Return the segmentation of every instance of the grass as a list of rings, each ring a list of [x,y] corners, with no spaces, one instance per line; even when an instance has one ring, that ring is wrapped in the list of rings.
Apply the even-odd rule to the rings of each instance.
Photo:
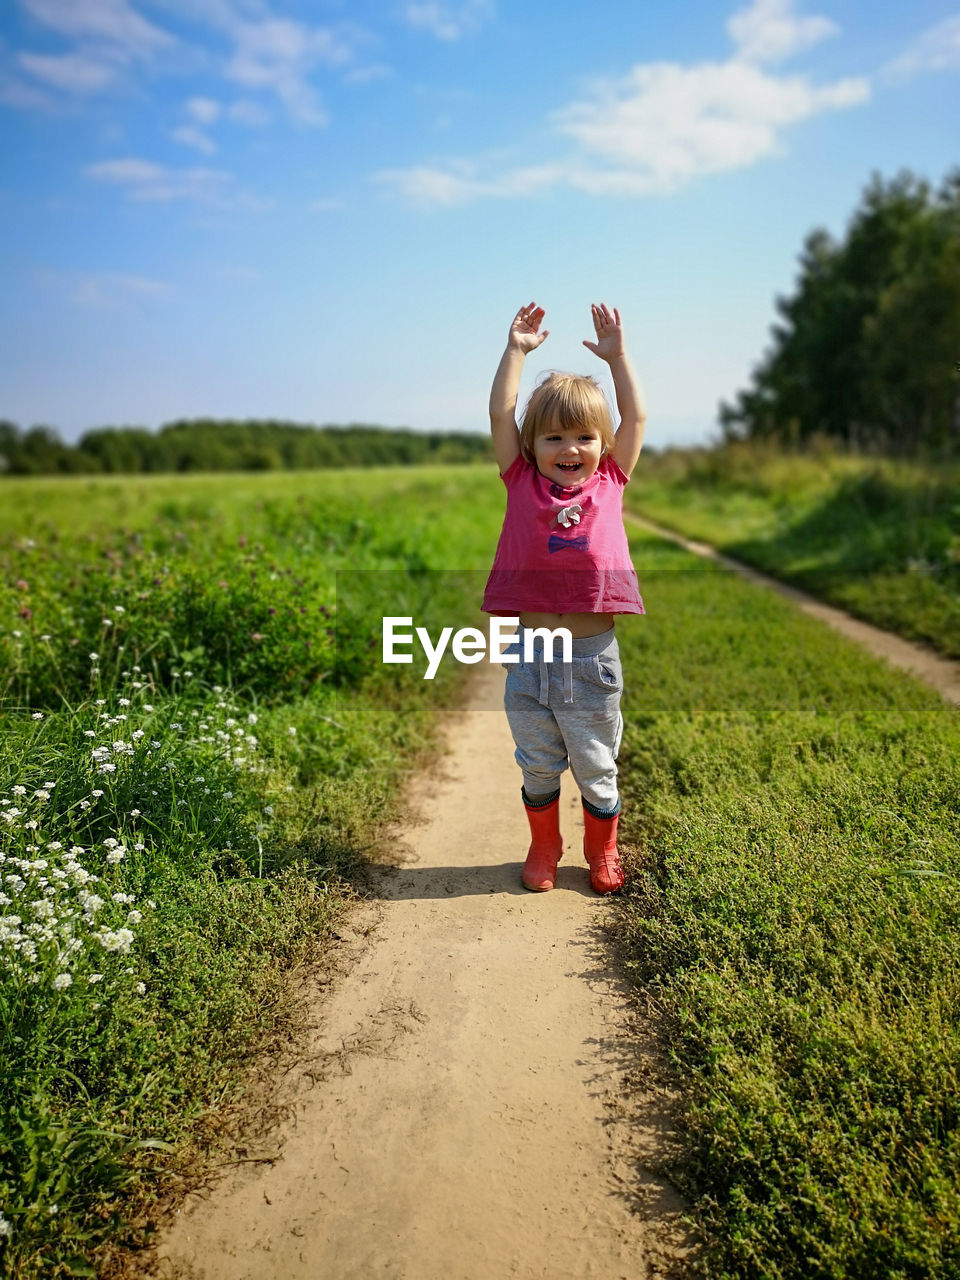
[[[960,464],[930,464],[842,455],[821,447],[806,454],[788,454],[756,445],[733,444],[710,451],[671,451],[650,460],[627,491],[631,507],[683,533],[696,537],[793,583],[880,626],[927,644],[949,657],[960,657]]]
[[[4,486],[0,636],[0,808],[21,813],[1,820],[6,927],[20,948],[0,942],[0,1211],[7,1226],[0,1266],[14,1276],[90,1274],[112,1247],[137,1243],[129,1207],[150,1195],[208,1119],[240,1089],[253,1027],[265,1038],[288,1026],[290,969],[319,958],[362,873],[362,855],[406,776],[429,752],[438,713],[458,696],[457,669],[445,663],[426,698],[420,669],[378,665],[378,616],[413,613],[432,629],[471,616],[499,529],[503,493],[489,468],[329,477],[321,474],[20,482]],[[654,538],[632,541],[649,614],[617,625],[626,674],[622,828],[632,875],[615,920],[639,993],[656,995],[682,1095],[685,1157],[679,1176],[708,1243],[698,1267],[710,1280],[951,1279],[960,1272],[958,1082],[960,734],[956,714],[925,688],[872,659],[776,597]]]
[[[859,1280],[952,1277],[960,1272],[960,1134],[957,1103],[960,1062],[960,723],[938,696],[886,667],[774,596],[677,551],[654,553],[639,539],[635,549],[649,615],[641,625],[620,630],[627,684],[621,771],[624,811],[621,828],[631,848],[631,874],[616,925],[638,984],[657,995],[684,1097],[685,1164],[679,1174],[708,1243],[699,1268],[715,1280]]]

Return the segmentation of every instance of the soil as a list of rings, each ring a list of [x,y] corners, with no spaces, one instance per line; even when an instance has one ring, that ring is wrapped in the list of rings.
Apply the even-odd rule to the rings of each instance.
[[[670,1074],[657,1047],[655,1028],[616,973],[602,927],[614,904],[592,892],[583,853],[579,794],[569,780],[560,799],[565,848],[555,891],[529,894],[519,882],[529,836],[502,698],[503,671],[484,662],[477,668],[468,705],[448,718],[448,754],[414,785],[411,803],[422,819],[392,834],[392,865],[374,871],[374,898],[355,914],[344,944],[351,955],[331,993],[317,991],[312,1042],[303,1044],[297,1069],[278,1083],[274,1105],[288,1117],[262,1143],[209,1190],[189,1196],[159,1239],[155,1274],[186,1280],[506,1280],[628,1280],[684,1275],[695,1244],[683,1220],[686,1205],[662,1171],[676,1147]]]

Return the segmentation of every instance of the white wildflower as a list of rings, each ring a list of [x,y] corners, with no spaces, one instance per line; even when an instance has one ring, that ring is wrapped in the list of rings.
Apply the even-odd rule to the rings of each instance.
[[[134,940],[134,935],[131,930],[124,928],[113,930],[101,927],[96,936],[104,950],[121,954],[127,954]]]
[[[53,989],[59,991],[64,990],[73,984],[73,977],[68,973],[60,973],[54,979],[52,985]]]

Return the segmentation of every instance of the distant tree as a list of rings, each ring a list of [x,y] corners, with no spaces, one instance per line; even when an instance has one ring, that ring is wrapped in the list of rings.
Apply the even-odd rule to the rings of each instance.
[[[0,420],[0,472],[13,471],[19,445],[20,430],[17,425],[7,420]]]
[[[85,432],[75,446],[64,444],[52,427],[34,427],[24,434],[11,422],[0,422],[0,473],[19,474],[32,472],[79,471],[114,473],[287,469],[321,467],[400,465],[445,461],[466,462],[492,456],[487,433],[418,432],[411,429],[362,424],[312,426],[276,421],[245,421],[200,419],[174,421],[153,432],[141,427],[104,426]]]
[[[772,345],[753,373],[753,386],[718,410],[726,437],[771,438],[796,445],[816,434],[839,438],[855,446],[908,452],[946,444],[954,430],[957,387],[954,368],[960,323],[960,172],[949,177],[935,195],[927,184],[906,173],[887,183],[875,175],[839,244],[820,228],[807,236],[801,255],[797,288],[790,297],[776,299],[780,320],[772,328]]]

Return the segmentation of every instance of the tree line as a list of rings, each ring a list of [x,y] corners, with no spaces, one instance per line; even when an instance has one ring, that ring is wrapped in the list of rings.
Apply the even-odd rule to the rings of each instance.
[[[960,169],[950,174],[937,190],[907,171],[888,182],[874,174],[840,241],[821,228],[811,232],[804,242],[796,291],[775,301],[779,319],[771,328],[772,343],[752,374],[752,385],[718,410],[725,439],[766,439],[796,447],[816,436],[827,436],[856,449],[902,454],[954,451],[960,437]]]
[[[133,473],[244,470],[254,471],[330,467],[461,463],[493,457],[487,434],[428,432],[363,424],[311,426],[277,421],[196,419],[175,421],[154,432],[142,427],[101,427],[87,431],[74,444],[63,442],[55,428],[41,425],[22,430],[10,421],[0,421],[0,472],[13,475],[56,473]]]

